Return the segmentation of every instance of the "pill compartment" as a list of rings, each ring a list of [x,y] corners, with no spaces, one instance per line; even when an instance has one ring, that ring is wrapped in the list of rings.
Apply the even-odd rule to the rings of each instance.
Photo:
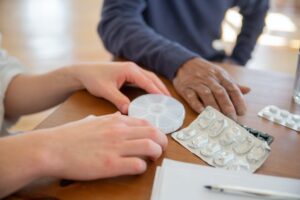
[[[235,126],[234,127],[226,129],[222,135],[219,141],[222,146],[226,146],[232,144],[235,140],[235,138],[237,138],[241,137],[241,133],[239,128]]]
[[[300,121],[300,116],[298,115],[293,115],[292,118],[293,121],[297,123],[299,123]]]
[[[249,172],[251,169],[250,165],[248,165],[250,164],[241,160],[235,160],[237,161],[233,164],[227,167],[227,169],[235,171],[244,171]]]
[[[236,143],[233,145],[233,149],[235,153],[240,154],[244,154],[250,151],[254,145],[255,141],[254,143],[254,138],[250,136],[247,136],[245,140],[244,141],[240,143]]]
[[[220,135],[223,131],[226,127],[227,129],[228,124],[226,119],[218,119],[211,123],[211,124],[208,129],[208,135],[211,137],[216,137]]]
[[[279,112],[279,108],[275,106],[270,106],[268,109],[270,113],[275,114],[277,114]]]
[[[221,151],[219,152],[214,156],[213,161],[217,166],[222,167],[226,166],[227,165],[234,160],[235,157],[233,153],[224,151]]]
[[[183,105],[177,100],[169,96],[158,94],[147,94],[138,97],[132,101],[129,105],[128,110],[128,115],[132,117],[146,120],[154,126],[158,128],[162,132],[166,134],[173,132],[182,126],[185,115],[185,111]]]
[[[249,153],[247,155],[247,159],[249,163],[257,163],[262,161],[264,157],[268,155],[269,150],[268,146],[264,143],[261,144],[261,145],[253,147]]]
[[[221,150],[221,148],[219,144],[215,143],[209,143],[206,145],[202,148],[201,148],[200,152],[203,156],[210,157],[214,155],[216,153]]]
[[[193,129],[187,129],[185,130],[184,130],[177,132],[176,138],[180,140],[185,141],[190,139],[196,135],[197,133],[197,131]]]
[[[216,117],[215,112],[214,114],[213,110],[209,109],[207,110],[206,110],[204,114],[198,119],[198,124],[201,129],[205,129],[213,122]]]
[[[190,141],[188,144],[189,147],[193,149],[197,149],[206,145],[207,145],[209,141],[207,137],[202,135],[199,135],[197,136],[191,140]]]

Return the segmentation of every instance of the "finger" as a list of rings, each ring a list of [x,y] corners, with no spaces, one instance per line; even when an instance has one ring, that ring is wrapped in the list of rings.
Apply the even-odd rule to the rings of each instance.
[[[251,88],[246,86],[238,85],[239,88],[243,95],[244,94],[248,94],[251,90]]]
[[[158,88],[166,95],[170,96],[170,93],[164,83],[153,73],[143,69],[141,69],[144,73]]]
[[[198,84],[200,85],[196,85],[194,88],[197,93],[199,97],[202,101],[205,106],[207,106],[209,105],[220,111],[221,111],[221,110],[216,101],[213,94],[212,95],[212,91],[209,88],[204,85]]]
[[[146,76],[140,71],[138,66],[136,65],[130,65],[129,69],[127,72],[126,81],[129,81],[127,82],[135,84],[139,87],[143,89],[149,93],[159,94],[163,94],[163,92]]]
[[[122,157],[124,158],[120,158],[117,163],[118,166],[118,170],[115,174],[116,176],[121,175],[132,175],[144,173],[146,171],[147,167],[146,161],[143,160],[143,159],[135,157]]]
[[[246,111],[246,104],[243,95],[237,85],[235,84],[231,81],[227,79],[224,79],[222,83],[222,84],[227,91],[237,112],[238,115],[244,115]]]
[[[233,105],[229,96],[226,90],[218,83],[214,80],[208,79],[208,85],[206,86],[210,87],[211,91],[212,91],[217,102],[223,113],[234,120],[236,120],[236,113],[234,105]]]
[[[186,88],[184,92],[182,92],[182,95],[185,100],[186,100],[193,110],[197,112],[197,113],[201,113],[204,109],[203,105],[199,100],[197,95],[195,91],[190,88]]]
[[[119,118],[115,120],[120,120],[120,122],[122,122],[126,124],[127,126],[140,127],[152,127],[152,125],[147,121],[143,119],[136,118],[127,116],[128,115],[121,115],[117,117]]]
[[[117,87],[113,86],[108,86],[104,89],[107,90],[102,93],[104,93],[103,95],[105,98],[106,99],[114,104],[122,113],[127,114],[128,110],[128,108],[130,101],[127,97],[118,90]]]
[[[150,139],[141,139],[137,140],[133,140],[127,141],[123,144],[122,145],[120,149],[120,155],[123,156],[128,156],[133,157],[131,156],[138,157],[148,157],[153,160],[155,160],[160,157],[161,153],[162,155],[162,150],[161,146],[152,140]]]
[[[167,146],[168,142],[168,140],[165,134],[161,133],[158,129],[152,126],[146,126],[142,127],[132,127],[128,129],[128,134],[125,135],[125,138],[130,140],[143,139],[150,139],[152,140],[161,146],[162,149],[165,150]]]

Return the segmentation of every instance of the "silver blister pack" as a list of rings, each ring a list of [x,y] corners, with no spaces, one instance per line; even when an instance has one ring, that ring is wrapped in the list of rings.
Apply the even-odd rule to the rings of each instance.
[[[300,115],[294,114],[287,111],[288,110],[281,109],[273,105],[268,105],[270,106],[267,106],[260,111],[259,111],[258,115],[275,123],[285,126],[289,128],[297,131],[300,132]]]
[[[189,126],[172,134],[172,137],[183,146],[209,164],[215,167],[224,168],[237,171],[242,170],[252,172],[256,171],[266,160],[271,150],[268,144],[264,141],[258,139],[251,134],[250,134],[243,128],[235,122],[224,115],[212,107],[208,106]]]

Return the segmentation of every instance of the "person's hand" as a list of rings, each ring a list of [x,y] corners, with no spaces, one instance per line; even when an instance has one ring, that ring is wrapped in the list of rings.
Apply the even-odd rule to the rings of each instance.
[[[123,94],[119,90],[123,84],[127,82],[132,83],[138,86],[146,91],[150,93],[156,93],[160,94],[171,95],[170,94],[166,87],[158,77],[153,73],[143,69],[131,62],[103,62],[101,63],[87,63],[80,65],[80,64],[70,68],[75,77],[79,82],[82,88],[85,88],[92,94],[99,97],[102,97],[112,102],[122,113],[126,114],[128,111],[128,107],[130,100]]]
[[[218,66],[203,59],[199,58],[195,58],[186,62],[178,71],[176,76],[173,80],[173,84],[178,93],[188,102],[192,109],[199,113],[207,106],[209,105],[224,113],[226,115],[233,119],[236,119],[236,115],[244,115],[246,111],[246,105],[244,100],[243,95],[249,92],[250,88],[236,84],[225,70]]]
[[[68,179],[85,180],[89,180],[122,175],[130,175],[143,173],[147,169],[146,158],[156,160],[166,148],[168,142],[166,135],[162,133],[144,120],[132,118],[122,115],[119,112],[114,114],[100,117],[91,116],[79,121],[70,123],[54,128],[42,130],[43,136],[45,138],[44,142],[40,141],[46,151],[44,151],[44,168],[41,173],[48,176]]]

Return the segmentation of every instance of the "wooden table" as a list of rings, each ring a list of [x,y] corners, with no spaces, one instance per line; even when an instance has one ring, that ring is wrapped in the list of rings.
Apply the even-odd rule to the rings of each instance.
[[[262,167],[258,169],[257,173],[271,175],[296,178],[300,179],[300,134],[290,129],[275,124],[257,116],[258,111],[267,105],[273,104],[281,108],[287,109],[295,113],[300,113],[300,107],[294,104],[291,97],[293,88],[293,77],[288,75],[271,72],[249,70],[244,68],[228,67],[226,68],[234,78],[240,83],[250,86],[252,89],[251,93],[245,96],[248,106],[248,110],[245,116],[237,118],[239,122],[251,127],[268,133],[274,136],[275,140],[271,146],[272,150],[269,157]],[[142,175],[134,176],[128,176],[85,182],[76,182],[68,186],[61,187],[58,180],[48,180],[31,185],[16,194],[26,196],[49,196],[56,197],[60,199],[107,199],[111,200],[116,199],[149,199],[150,197],[156,166],[160,164],[163,158],[168,158],[181,161],[207,165],[202,161],[169,137],[169,144],[167,149],[159,160],[155,162],[149,163],[147,172]],[[81,91],[74,94],[43,122],[36,128],[44,128],[56,126],[68,122],[80,119],[90,114],[101,115],[112,113],[117,109],[110,103],[102,99],[92,96],[85,91]],[[197,114],[191,110],[183,100],[177,95],[169,82],[164,80],[174,97],[181,101],[184,105],[186,110],[186,116],[183,127],[187,126],[190,122],[196,118]],[[135,88],[124,88],[123,92],[133,99],[145,92]]]

